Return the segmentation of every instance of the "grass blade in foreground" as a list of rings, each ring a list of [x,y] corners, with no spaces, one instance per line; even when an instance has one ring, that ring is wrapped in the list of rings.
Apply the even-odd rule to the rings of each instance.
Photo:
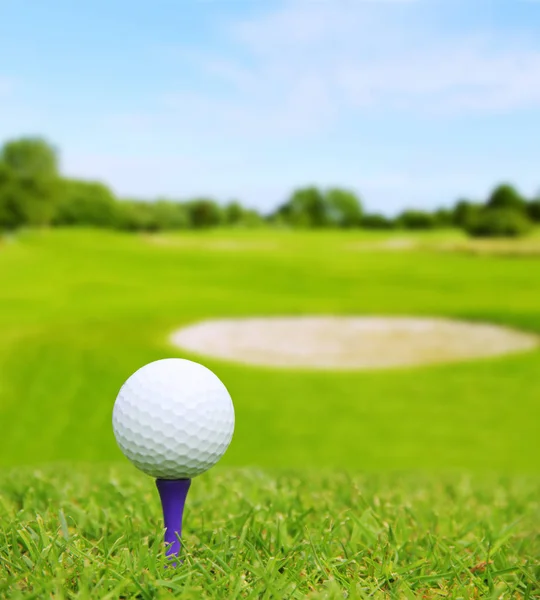
[[[0,596],[76,598],[167,598],[182,595],[187,598],[441,598],[535,598],[538,593],[540,543],[537,531],[540,482],[537,478],[472,478],[468,476],[368,475],[221,469],[199,477],[186,510],[190,525],[184,536],[183,565],[178,569],[166,569],[167,560],[162,551],[162,522],[158,497],[146,478],[127,467],[101,469],[77,466],[5,471],[0,476]]]

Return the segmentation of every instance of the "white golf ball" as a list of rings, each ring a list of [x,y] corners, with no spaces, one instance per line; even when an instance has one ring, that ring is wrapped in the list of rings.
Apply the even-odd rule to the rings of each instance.
[[[222,457],[229,445],[234,431],[234,407],[227,389],[217,376],[204,366],[188,360],[173,358],[155,361],[140,368],[124,383],[115,401],[112,418],[114,434],[121,451],[139,469],[154,477],[164,479],[181,479],[194,477],[206,471]]]

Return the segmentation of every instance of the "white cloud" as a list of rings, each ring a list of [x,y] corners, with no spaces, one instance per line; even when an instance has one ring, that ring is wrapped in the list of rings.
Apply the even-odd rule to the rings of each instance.
[[[160,154],[119,162],[113,157],[81,157],[73,162],[79,175],[99,174],[121,193],[188,195],[205,192],[222,198],[236,196],[261,207],[275,205],[293,186],[308,183],[357,187],[373,210],[394,210],[405,205],[428,206],[452,202],[460,193],[482,197],[497,180],[510,179],[527,188],[535,186],[537,169],[523,144],[516,153],[509,143],[492,152],[479,119],[459,122],[462,138],[452,139],[453,119],[495,113],[514,116],[524,109],[540,110],[540,44],[523,30],[495,29],[486,21],[485,29],[447,27],[442,17],[425,8],[429,3],[337,1],[289,2],[279,9],[261,9],[249,19],[221,24],[225,40],[215,37],[216,50],[161,48],[172,80],[181,83],[159,91],[150,110],[109,116],[103,129],[130,148],[133,141],[140,148],[158,148]],[[516,140],[506,122],[502,119],[504,140]],[[418,140],[406,125],[409,117],[418,125]],[[469,10],[461,1],[459,9],[445,6],[446,11]],[[384,126],[384,149],[377,138],[381,133]],[[421,124],[423,117],[432,117],[432,122]],[[438,132],[429,136],[432,125]],[[440,131],[444,139],[435,139]]]
[[[521,32],[487,30],[468,33],[447,32],[424,9],[426,4],[419,2],[306,1],[296,0],[246,19],[222,24],[222,32],[228,37],[219,54],[183,48],[164,50],[178,62],[198,70],[197,81],[161,92],[151,113],[118,116],[115,123],[125,128],[177,130],[187,137],[221,136],[239,139],[265,141],[309,138],[348,124],[354,117],[369,118],[370,114],[403,114],[436,117],[470,115],[488,112],[506,113],[523,109],[540,109],[540,44]]]
[[[316,73],[296,73],[293,80],[286,83],[283,79],[280,85],[273,78],[266,81],[255,81],[250,85],[244,84],[240,93],[233,98],[217,98],[213,95],[190,92],[170,93],[162,97],[163,106],[167,109],[166,118],[175,121],[177,125],[184,125],[189,131],[194,125],[201,126],[202,131],[220,132],[233,136],[239,135],[251,138],[277,138],[303,136],[318,130],[332,119],[334,108],[328,89],[324,82]]]
[[[345,63],[338,71],[337,80],[347,95],[348,99],[361,106],[377,105],[381,107],[426,110],[430,112],[448,111],[456,113],[469,113],[477,111],[505,111],[540,107],[540,51],[526,50],[517,48],[495,51],[471,39],[465,39],[451,45],[434,44],[429,54],[410,52],[405,56],[364,64]]]
[[[472,114],[484,111],[503,112],[540,107],[540,49],[537,43],[522,36],[488,30],[474,34],[445,33],[423,16],[420,5],[353,2],[329,3],[297,1],[287,3],[285,7],[244,21],[230,24],[227,30],[243,59],[209,56],[200,59],[200,67],[210,81],[226,83],[229,91],[220,95],[215,92],[172,93],[165,99],[169,109],[205,119],[212,128],[245,136],[303,136],[315,133],[357,114],[365,115],[369,111],[407,111],[417,115]]]

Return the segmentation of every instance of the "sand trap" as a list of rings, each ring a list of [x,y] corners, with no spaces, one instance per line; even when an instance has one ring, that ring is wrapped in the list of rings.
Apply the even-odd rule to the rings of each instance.
[[[458,242],[445,242],[433,245],[432,249],[444,252],[452,252],[483,256],[496,256],[521,258],[536,257],[540,256],[540,239],[529,239],[525,238],[517,240],[511,239],[485,239],[469,240]]]
[[[401,238],[391,238],[378,241],[361,241],[349,244],[346,248],[352,251],[397,251],[395,252],[418,249],[420,245],[415,239]]]
[[[172,335],[172,341],[177,347],[194,353],[247,364],[288,368],[343,369],[380,369],[457,361],[483,357],[489,357],[530,350],[538,346],[539,339],[535,336],[499,326],[439,319],[384,317],[300,317],[278,318],[274,317],[207,321],[183,328]]]

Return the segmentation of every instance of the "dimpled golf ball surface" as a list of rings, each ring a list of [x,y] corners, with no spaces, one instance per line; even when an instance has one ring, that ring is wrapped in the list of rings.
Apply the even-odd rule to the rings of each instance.
[[[116,399],[113,411],[113,429],[117,442],[125,456],[139,469],[154,477],[164,479],[178,479],[191,478],[205,472],[222,457],[230,443],[234,428],[234,410],[231,398],[225,386],[213,372],[198,363],[181,359],[165,359],[148,364],[137,371],[124,383]]]

